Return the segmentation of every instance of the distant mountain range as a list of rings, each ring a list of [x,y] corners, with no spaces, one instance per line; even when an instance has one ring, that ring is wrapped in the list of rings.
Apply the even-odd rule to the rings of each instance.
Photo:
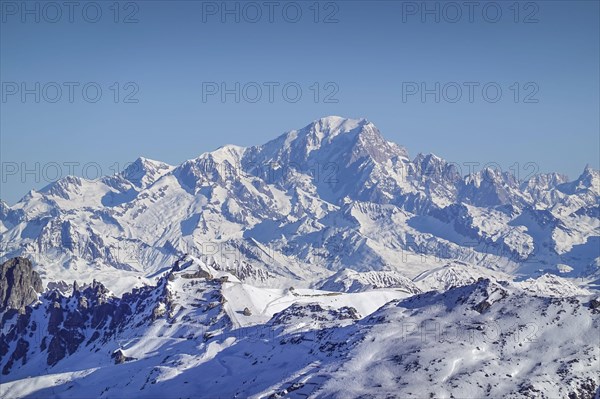
[[[359,271],[395,271],[411,278],[429,269],[457,261],[525,277],[547,272],[569,277],[585,277],[598,272],[600,239],[600,173],[588,167],[573,182],[558,174],[541,174],[521,183],[511,173],[487,169],[462,177],[454,164],[431,154],[419,154],[411,160],[403,147],[385,140],[375,125],[364,119],[356,120],[330,116],[284,134],[263,145],[246,148],[228,145],[175,166],[141,157],[121,173],[91,181],[68,176],[26,196],[13,207],[0,203],[0,234],[3,259],[24,255],[33,260],[44,281],[58,280],[88,282],[97,279],[118,293],[151,281],[183,254],[190,254],[221,270],[232,270],[245,282],[267,286],[310,285],[346,267]]]
[[[558,174],[541,174],[519,182],[513,175],[488,168],[463,177],[455,165],[431,154],[410,158],[403,147],[385,140],[375,126],[366,120],[326,117],[256,147],[226,146],[175,166],[141,157],[121,173],[91,181],[70,176],[30,193],[12,207],[0,201],[0,397],[5,398],[46,397],[69,398],[232,398],[485,397],[598,398],[600,394],[600,201],[600,172],[587,167],[574,182]]]

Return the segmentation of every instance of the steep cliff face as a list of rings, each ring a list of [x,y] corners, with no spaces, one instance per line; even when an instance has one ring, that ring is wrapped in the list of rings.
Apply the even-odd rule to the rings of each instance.
[[[20,313],[24,313],[25,307],[38,300],[38,294],[42,292],[43,288],[41,277],[33,268],[32,264],[27,258],[17,257],[11,259],[0,265],[0,313],[10,310],[16,310]]]

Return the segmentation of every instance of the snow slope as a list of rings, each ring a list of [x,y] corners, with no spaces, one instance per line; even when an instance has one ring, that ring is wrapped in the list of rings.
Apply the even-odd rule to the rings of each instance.
[[[511,283],[498,283],[485,279],[440,293],[434,291],[409,297],[396,291],[374,290],[358,293],[331,293],[315,290],[283,291],[252,288],[240,282],[224,280],[229,275],[196,277],[203,266],[193,262],[182,262],[185,267],[171,269],[158,284],[119,299],[138,308],[121,323],[92,326],[93,317],[78,329],[88,339],[94,331],[100,331],[99,337],[87,345],[83,343],[52,365],[45,362],[51,347],[40,350],[35,333],[51,325],[48,293],[31,312],[27,321],[3,324],[3,331],[26,331],[20,338],[29,343],[25,363],[14,362],[10,372],[2,376],[0,388],[3,397],[59,397],[63,398],[104,397],[176,398],[185,397],[219,398],[238,397],[363,397],[367,395],[412,397],[432,396],[437,397],[572,397],[591,398],[599,389],[600,348],[597,344],[599,328],[598,308],[593,309],[590,296],[552,298],[530,293]],[[87,292],[61,299],[62,307],[70,321],[77,307],[75,299],[91,295]],[[74,323],[57,327],[62,330],[75,331]],[[15,349],[18,338],[9,342],[9,354]],[[252,309],[250,316],[243,315],[241,307]]]

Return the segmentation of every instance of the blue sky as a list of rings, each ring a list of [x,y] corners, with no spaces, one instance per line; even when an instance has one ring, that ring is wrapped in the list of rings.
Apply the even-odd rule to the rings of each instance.
[[[246,146],[264,143],[285,131],[301,127],[322,116],[366,117],[377,125],[387,139],[406,146],[412,157],[419,152],[431,152],[457,163],[495,163],[505,170],[518,170],[521,178],[533,171],[526,163],[534,162],[540,172],[557,171],[575,178],[587,164],[599,168],[599,68],[599,1],[556,1],[514,2],[477,2],[470,22],[469,10],[461,5],[460,15],[444,2],[427,2],[433,13],[424,12],[423,2],[363,1],[317,2],[275,2],[271,21],[263,1],[245,7],[245,2],[155,1],[121,2],[116,16],[112,1],[95,3],[81,2],[69,21],[69,10],[63,7],[59,14],[36,1],[26,2],[32,11],[39,6],[39,22],[17,2],[2,1],[0,52],[2,99],[0,112],[2,177],[0,198],[12,204],[33,188],[41,188],[56,175],[112,173],[140,156],[177,164],[228,143]],[[234,90],[239,82],[239,103],[233,93],[220,97],[221,83]],[[434,91],[421,98],[422,87]],[[293,103],[298,86],[303,94]],[[33,90],[22,99],[22,88]],[[69,84],[73,89],[73,102],[69,101]],[[95,92],[98,87],[103,91],[97,102]],[[473,101],[469,101],[469,84],[473,89]],[[220,14],[227,6],[234,14]],[[268,86],[273,87],[273,98],[270,102]],[[440,100],[435,102],[436,81]],[[497,88],[503,92],[494,102]],[[260,17],[252,6],[262,8]],[[208,88],[220,91],[209,95]],[[457,99],[457,86],[463,95]]]

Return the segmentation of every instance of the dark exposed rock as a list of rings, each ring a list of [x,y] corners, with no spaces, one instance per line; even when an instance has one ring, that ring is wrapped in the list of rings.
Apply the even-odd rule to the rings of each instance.
[[[8,374],[13,365],[17,360],[22,359],[23,365],[27,360],[27,352],[29,349],[29,342],[25,341],[23,338],[19,338],[19,342],[18,340],[14,351],[2,369],[2,374]]]
[[[485,311],[491,307],[491,305],[490,303],[486,301],[483,301],[473,307],[473,309],[480,313],[484,313]]]
[[[202,278],[208,279],[212,279],[213,277],[210,273],[204,270],[201,269],[191,274],[183,274],[182,277],[187,279]]]
[[[113,358],[115,362],[115,364],[122,364],[128,361],[135,360],[134,358],[126,356],[120,348],[112,353],[111,358]]]
[[[4,334],[0,334],[0,357],[2,357],[2,358],[7,354],[9,350],[9,346],[6,340],[6,336]]]
[[[125,303],[120,303],[116,308],[113,314],[110,326],[111,329],[113,329],[125,322],[127,316],[131,315],[132,313],[131,309],[129,305]]]
[[[3,368],[2,371],[3,374],[8,374],[14,363],[18,360],[22,359],[23,364],[27,361],[27,354],[29,347],[29,342],[21,338],[17,342],[15,349],[12,354],[8,361]]]
[[[103,296],[109,293],[109,290],[101,283],[95,280],[93,280],[93,282],[91,286],[86,287],[83,291],[84,294],[88,297],[93,297],[100,300]]]
[[[69,354],[74,353],[86,337],[78,330],[74,329],[61,329],[59,332],[59,336],[64,342]]]
[[[101,303],[94,308],[92,314],[91,326],[96,329],[101,328],[104,326],[108,318],[112,316],[115,308],[114,304],[110,303]]]
[[[66,282],[61,280],[59,281],[49,281],[47,284],[47,289],[51,291],[57,291],[64,295],[68,295],[71,291],[71,286]]]
[[[56,334],[51,340],[48,347],[48,351],[47,364],[51,366],[55,365],[59,361],[65,357],[66,353],[66,343]]]
[[[339,318],[342,319],[350,319],[357,320],[361,317],[357,310],[353,307],[343,307],[338,310],[339,312]]]
[[[25,258],[18,257],[11,259],[0,265],[0,313],[10,309],[14,309],[24,313],[25,307],[38,300],[38,294],[42,292],[43,288],[42,281],[38,273],[34,271],[31,262]]]
[[[87,345],[91,344],[93,342],[99,338],[100,337],[100,333],[97,331],[95,331],[86,344]]]
[[[299,318],[308,317],[313,320],[321,322],[339,320],[358,320],[360,316],[355,308],[346,306],[338,309],[326,308],[317,303],[309,303],[305,304],[294,304],[280,312],[274,314],[272,321],[273,324],[285,324],[292,323]]]
[[[22,338],[20,338],[13,353],[12,358],[15,360],[23,359],[23,363],[27,362],[26,361],[26,358],[27,352],[29,348],[29,342],[25,340]]]
[[[96,329],[103,328],[110,319],[110,329],[112,330],[125,323],[127,316],[131,314],[129,305],[109,296],[109,291],[100,283],[95,281],[80,292],[78,285],[74,284],[71,298],[66,298],[55,291],[48,296],[55,299],[50,308],[50,318],[47,329],[52,336],[48,350],[48,364],[52,366],[66,356],[75,352],[85,339],[85,329],[89,327]],[[92,337],[88,340],[87,344],[99,339],[101,335],[98,331],[94,331]],[[72,304],[65,309],[61,306],[62,302]],[[71,309],[74,304],[76,309]]]
[[[61,324],[64,318],[63,312],[59,302],[53,302],[52,306],[49,310],[50,316],[48,324],[48,332],[51,334],[57,333],[59,328],[60,322]]]
[[[65,328],[82,328],[84,327],[84,323],[85,321],[83,315],[78,311],[76,310],[68,314],[67,318],[64,323]]]

